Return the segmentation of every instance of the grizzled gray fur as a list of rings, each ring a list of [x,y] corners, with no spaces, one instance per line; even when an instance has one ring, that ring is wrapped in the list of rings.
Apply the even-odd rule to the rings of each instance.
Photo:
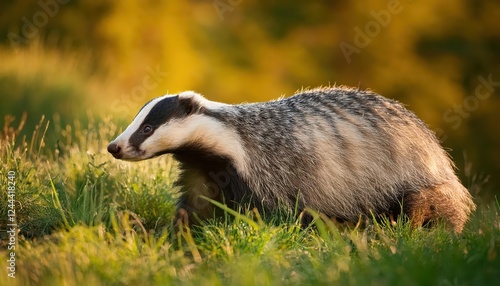
[[[108,151],[120,160],[143,160],[170,152],[179,161],[182,171],[178,182],[182,190],[178,208],[186,210],[190,218],[211,218],[217,211],[213,205],[198,197],[202,195],[225,203],[234,208],[241,204],[249,204],[263,210],[274,210],[279,204],[292,209],[298,204],[299,209],[309,208],[331,217],[345,221],[357,221],[361,215],[397,215],[402,210],[411,220],[413,225],[418,226],[442,219],[456,232],[460,232],[475,206],[469,193],[455,176],[453,163],[434,135],[421,120],[397,102],[368,91],[339,87],[332,87],[302,91],[291,97],[270,102],[234,105],[212,102],[193,92],[165,96],[152,100],[143,107],[130,126],[108,146]]]

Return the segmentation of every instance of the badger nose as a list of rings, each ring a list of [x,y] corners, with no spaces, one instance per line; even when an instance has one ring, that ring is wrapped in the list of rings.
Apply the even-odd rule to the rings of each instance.
[[[107,148],[107,151],[112,154],[112,155],[116,157],[120,152],[121,151],[121,147],[117,144],[112,142],[112,143],[109,144]]]

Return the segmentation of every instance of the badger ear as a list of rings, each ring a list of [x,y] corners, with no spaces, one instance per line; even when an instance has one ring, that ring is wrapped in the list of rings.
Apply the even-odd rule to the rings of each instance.
[[[200,113],[202,106],[198,100],[195,99],[197,98],[191,97],[181,97],[183,96],[179,97],[179,105],[186,115],[190,115]]]

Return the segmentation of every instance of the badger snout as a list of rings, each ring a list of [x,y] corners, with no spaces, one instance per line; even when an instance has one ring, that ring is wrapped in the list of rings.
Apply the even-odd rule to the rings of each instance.
[[[107,150],[115,159],[118,159],[128,161],[139,161],[150,158],[150,157],[145,156],[144,151],[137,150],[134,148],[132,148],[126,144],[120,143],[121,142],[117,140],[113,141],[108,145]]]
[[[119,145],[113,142],[112,142],[108,145],[107,150],[110,154],[111,154],[117,159],[121,159],[122,155],[121,151],[122,149]]]

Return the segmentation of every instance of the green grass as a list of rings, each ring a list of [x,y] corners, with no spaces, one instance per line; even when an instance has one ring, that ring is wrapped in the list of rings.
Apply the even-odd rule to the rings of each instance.
[[[318,216],[311,227],[301,228],[296,216],[283,212],[259,214],[252,210],[241,213],[226,211],[226,216],[190,230],[177,231],[173,224],[177,192],[173,184],[177,174],[176,164],[168,156],[136,164],[113,160],[105,151],[108,141],[119,132],[110,118],[101,120],[89,120],[88,126],[59,126],[41,121],[30,137],[15,137],[20,131],[10,123],[4,127],[0,147],[0,184],[4,190],[8,183],[7,173],[13,169],[16,173],[16,218],[20,227],[17,239],[15,280],[7,276],[8,256],[6,227],[8,204],[6,190],[0,194],[0,285],[132,285],[136,284],[229,285],[336,285],[500,285],[500,205],[498,201],[481,205],[461,235],[452,234],[443,227],[413,230],[401,222],[394,226],[387,222],[373,222],[362,228],[336,225]],[[44,137],[47,128],[53,128],[56,145],[46,147]]]

